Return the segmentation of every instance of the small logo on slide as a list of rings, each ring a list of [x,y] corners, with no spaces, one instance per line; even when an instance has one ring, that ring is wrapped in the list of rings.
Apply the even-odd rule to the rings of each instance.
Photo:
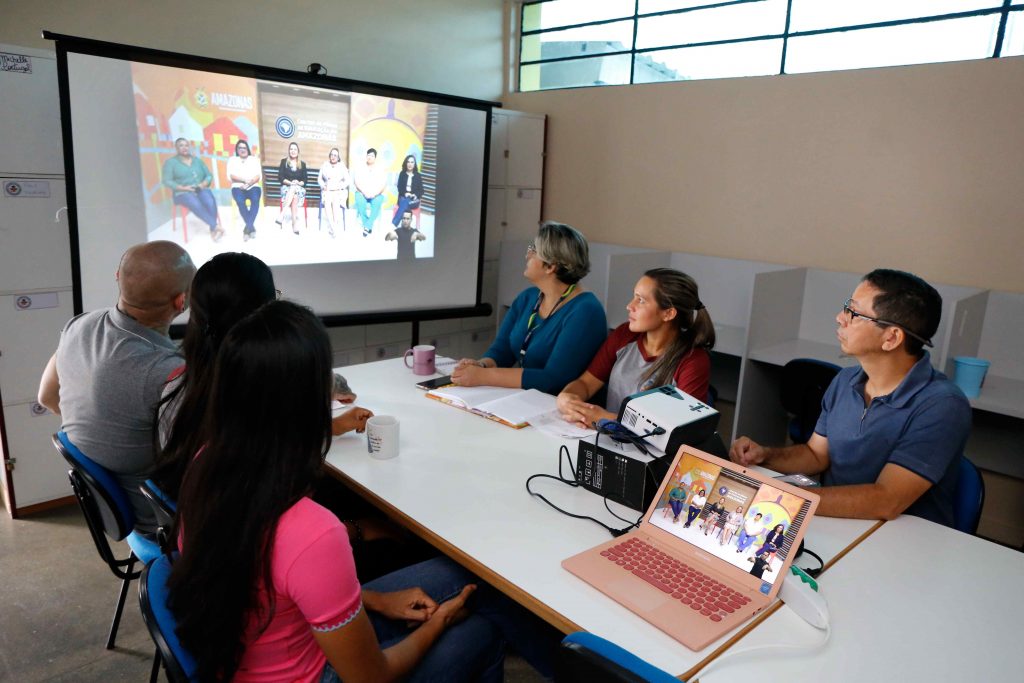
[[[8,196],[17,196],[21,194],[22,189],[19,183],[12,181],[6,184],[4,188],[5,192]]]
[[[294,122],[287,116],[279,116],[275,122],[275,130],[282,138],[291,138],[295,132]]]

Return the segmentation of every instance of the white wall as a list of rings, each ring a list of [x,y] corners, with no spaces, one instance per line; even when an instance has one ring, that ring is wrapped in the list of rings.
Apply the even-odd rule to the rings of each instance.
[[[323,63],[329,75],[484,99],[498,99],[502,93],[503,0],[360,0],[264,2],[233,0],[179,0],[171,3],[146,0],[42,0],[35,2],[4,2],[0,14],[0,43],[51,49],[53,44],[40,38],[41,30],[125,44],[302,71],[312,62]]]

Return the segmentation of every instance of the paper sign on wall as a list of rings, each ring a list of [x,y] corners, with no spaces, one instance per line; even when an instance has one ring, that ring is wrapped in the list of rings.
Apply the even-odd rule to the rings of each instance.
[[[26,55],[0,52],[0,71],[27,74],[32,74],[32,58]]]

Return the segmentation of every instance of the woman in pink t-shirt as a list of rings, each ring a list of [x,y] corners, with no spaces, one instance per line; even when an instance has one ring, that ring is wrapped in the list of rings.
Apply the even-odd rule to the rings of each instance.
[[[615,420],[623,399],[630,395],[647,389],[671,384],[701,401],[707,400],[710,374],[710,352],[715,342],[715,331],[710,315],[700,300],[697,283],[690,276],[672,268],[655,268],[644,273],[635,286],[633,297],[627,305],[628,321],[612,331],[583,374],[568,384],[558,396],[557,405],[564,419],[590,428],[601,419]],[[608,390],[605,406],[586,402],[606,385]]]
[[[384,577],[364,588],[358,583],[345,526],[308,497],[331,442],[331,350],[325,329],[312,312],[291,302],[274,300],[234,325],[218,351],[207,410],[200,429],[205,447],[186,472],[178,501],[182,549],[169,578],[170,606],[178,621],[181,640],[198,662],[200,680],[269,681],[388,681],[397,679],[502,680],[504,642],[485,587],[478,594],[479,603],[470,614],[465,602],[476,589],[471,577],[446,559],[431,560]]]

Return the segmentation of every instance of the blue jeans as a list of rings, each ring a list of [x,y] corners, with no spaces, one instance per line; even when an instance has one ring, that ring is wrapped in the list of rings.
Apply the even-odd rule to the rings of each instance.
[[[418,199],[414,200],[404,196],[399,197],[395,213],[392,220],[393,225],[397,227],[398,226],[405,211],[419,208],[420,202]]]
[[[238,208],[240,214],[245,224],[245,228],[244,232],[250,233],[255,231],[254,224],[260,207],[259,204],[262,193],[261,188],[257,186],[253,186],[246,190],[241,188],[233,187],[231,191],[232,196]]]
[[[737,546],[737,551],[742,552],[752,545],[756,539],[756,535],[752,536],[748,535],[745,530],[741,530],[738,537]]]
[[[355,204],[356,210],[365,232],[372,232],[374,226],[379,218],[384,198],[382,193],[368,200],[358,189],[355,194]]]
[[[173,199],[174,203],[183,206],[208,225],[212,232],[216,227],[217,219],[217,204],[212,192],[207,187],[193,192],[175,192]]]
[[[508,601],[453,562],[441,557],[404,568],[364,584],[364,589],[382,592],[390,592],[418,586],[439,603],[456,596],[467,583],[477,583],[479,587],[470,601],[471,616],[445,631],[411,673],[407,681],[482,681],[500,683],[503,679],[505,644],[500,630],[512,621],[504,613]],[[381,648],[387,648],[403,640],[410,632],[404,622],[388,619],[372,612],[368,613]],[[342,683],[340,678],[328,663],[321,677],[321,683]]]

